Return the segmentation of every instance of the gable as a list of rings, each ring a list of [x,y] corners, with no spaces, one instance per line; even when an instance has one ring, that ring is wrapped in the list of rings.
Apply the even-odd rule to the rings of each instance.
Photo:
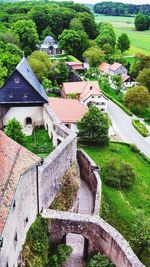
[[[18,70],[15,70],[11,76],[9,78],[4,85],[0,90],[0,102],[1,104],[20,103],[26,104],[27,103],[35,103],[44,104],[46,101],[32,86],[20,73]]]

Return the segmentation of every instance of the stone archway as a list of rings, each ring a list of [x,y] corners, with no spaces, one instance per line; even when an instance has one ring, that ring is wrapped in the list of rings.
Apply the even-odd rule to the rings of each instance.
[[[25,121],[26,126],[31,125],[32,125],[32,121],[31,117],[27,117]]]

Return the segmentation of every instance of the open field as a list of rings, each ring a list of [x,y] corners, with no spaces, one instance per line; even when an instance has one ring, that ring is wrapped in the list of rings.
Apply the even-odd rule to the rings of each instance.
[[[118,164],[121,162],[127,163],[131,165],[136,175],[136,179],[134,184],[130,190],[117,190],[103,183],[103,177],[101,177],[102,181],[102,216],[111,224],[120,231],[133,247],[136,251],[136,247],[132,243],[132,234],[131,230],[136,219],[136,213],[140,211],[144,213],[147,218],[150,218],[150,207],[149,203],[150,199],[150,192],[149,169],[150,165],[137,153],[131,151],[131,148],[126,145],[114,143],[110,143],[109,147],[83,147],[84,149],[89,155],[96,163],[101,169],[111,160],[117,160]],[[150,256],[146,255],[142,255],[141,260],[149,267],[150,261]]]
[[[129,37],[131,42],[131,46],[130,50],[125,53],[127,55],[135,55],[135,54],[140,52],[145,54],[150,55],[150,30],[141,32],[135,30],[134,23],[134,18],[132,17],[126,17],[98,15],[96,13],[95,18],[95,19],[97,23],[102,22],[107,22],[111,23],[114,27],[115,32],[117,37],[122,33],[124,32],[128,34]]]

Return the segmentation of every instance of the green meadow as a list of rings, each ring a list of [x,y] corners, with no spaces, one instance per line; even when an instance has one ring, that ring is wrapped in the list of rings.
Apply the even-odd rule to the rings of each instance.
[[[134,17],[128,17],[110,16],[100,15],[96,14],[95,17],[95,19],[97,23],[102,22],[108,22],[112,24],[113,26],[117,37],[122,33],[124,32],[128,34],[129,37],[131,42],[131,46],[130,50],[125,53],[127,55],[134,55],[141,52],[142,53],[149,55],[150,55],[150,30],[141,32],[135,30],[134,23]]]

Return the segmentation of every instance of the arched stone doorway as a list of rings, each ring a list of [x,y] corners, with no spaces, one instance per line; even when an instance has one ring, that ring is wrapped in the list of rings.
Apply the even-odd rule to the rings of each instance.
[[[25,121],[26,127],[28,125],[32,125],[32,119],[29,117],[27,117]]]

